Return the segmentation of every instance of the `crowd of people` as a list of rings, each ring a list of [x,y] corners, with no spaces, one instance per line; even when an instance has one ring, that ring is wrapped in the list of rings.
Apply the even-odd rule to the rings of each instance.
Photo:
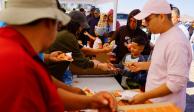
[[[116,101],[112,94],[104,91],[97,93],[92,97],[86,96],[83,90],[79,88],[71,86],[73,74],[95,74],[102,75],[112,73],[124,89],[140,89],[144,92],[133,97],[128,103],[138,104],[149,100],[154,103],[159,102],[172,102],[183,111],[185,110],[186,100],[186,90],[190,67],[192,59],[192,53],[191,45],[194,41],[194,21],[191,27],[186,28],[180,20],[180,12],[178,8],[169,3],[165,0],[148,0],[142,9],[135,9],[128,13],[127,25],[121,26],[117,20],[116,25],[116,31],[113,31],[113,9],[106,13],[101,13],[100,8],[92,7],[88,16],[83,8],[66,13],[57,0],[39,0],[38,2],[33,0],[8,0],[5,9],[0,11],[0,20],[3,26],[0,30],[0,60],[1,64],[0,77],[0,87],[4,92],[0,92],[0,109],[4,112],[21,112],[25,111],[32,112],[57,112],[72,111],[86,109],[97,109],[100,111],[116,111],[117,105]],[[114,57],[108,57],[105,62],[96,58],[102,54],[109,55],[114,53]],[[151,42],[152,37],[158,34],[158,38],[155,43]],[[192,47],[194,50],[194,45]]]

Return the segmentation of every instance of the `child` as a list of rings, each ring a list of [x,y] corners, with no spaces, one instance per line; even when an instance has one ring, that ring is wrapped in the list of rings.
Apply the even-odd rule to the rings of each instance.
[[[84,32],[84,34],[93,40],[94,40],[93,48],[96,49],[102,49],[103,48],[104,38],[104,34],[105,34],[107,30],[106,27],[101,27],[95,26],[95,33],[96,37],[94,37],[87,32]]]
[[[144,49],[146,43],[145,38],[140,35],[138,35],[134,38],[132,38],[132,43],[131,41],[130,49],[131,53],[125,55],[125,56],[122,61],[122,62],[118,63],[120,64],[115,64],[115,67],[121,68],[120,73],[122,76],[121,85],[125,88],[129,88],[133,89],[138,88],[144,86],[145,86],[146,79],[147,75],[147,71],[133,72],[130,71],[130,68],[125,66],[126,64],[130,64],[132,62],[138,62],[147,61],[146,57],[144,57],[141,53]]]

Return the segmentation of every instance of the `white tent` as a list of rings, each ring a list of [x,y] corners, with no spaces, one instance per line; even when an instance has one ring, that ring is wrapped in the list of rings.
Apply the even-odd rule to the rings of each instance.
[[[116,25],[117,11],[118,0],[60,0],[58,1],[62,4],[67,3],[73,3],[86,4],[90,4],[95,5],[102,4],[110,2],[113,2],[114,6],[113,10],[114,8],[113,19],[113,31],[117,30],[116,29]]]
[[[117,0],[59,0],[61,4],[62,3],[74,3],[87,4],[95,4],[93,5],[100,4],[110,2],[114,2]]]
[[[0,0],[0,10],[4,8],[5,6],[5,2],[8,0]]]
[[[109,2],[113,2],[114,6],[113,10],[114,8],[113,19],[113,29],[115,32],[116,28],[116,24],[117,12],[117,8],[118,0],[59,0],[59,1],[61,4],[66,3],[75,3],[86,4],[90,4],[94,5],[108,3]],[[0,9],[5,7],[4,6],[5,1],[8,1],[6,0],[0,0]]]

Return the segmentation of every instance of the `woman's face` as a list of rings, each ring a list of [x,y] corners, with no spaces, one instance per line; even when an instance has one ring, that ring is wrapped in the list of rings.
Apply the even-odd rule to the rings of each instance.
[[[100,16],[100,13],[96,11],[94,11],[94,15],[96,19],[97,18]]]
[[[76,36],[79,36],[82,31],[84,28],[80,25],[77,31],[76,32]]]
[[[134,18],[130,18],[129,23],[129,25],[130,29],[135,30],[137,26],[137,20]]]
[[[107,15],[104,15],[103,20],[105,22],[106,22],[108,18],[107,19]]]
[[[113,15],[112,14],[108,16],[108,20],[109,22],[113,22]]]

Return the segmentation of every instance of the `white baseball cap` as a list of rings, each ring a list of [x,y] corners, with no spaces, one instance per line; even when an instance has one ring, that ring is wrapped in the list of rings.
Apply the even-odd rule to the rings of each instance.
[[[60,21],[63,25],[67,24],[70,20],[70,17],[62,12],[62,11],[58,9],[56,0],[8,0],[6,6],[6,8],[0,11],[0,20],[10,25],[22,25],[27,24],[39,19],[47,18],[56,20]]]
[[[171,12],[170,4],[165,0],[148,0],[144,6],[140,13],[133,17],[136,18],[134,19],[140,20],[144,19],[150,15],[153,14],[170,14]]]

